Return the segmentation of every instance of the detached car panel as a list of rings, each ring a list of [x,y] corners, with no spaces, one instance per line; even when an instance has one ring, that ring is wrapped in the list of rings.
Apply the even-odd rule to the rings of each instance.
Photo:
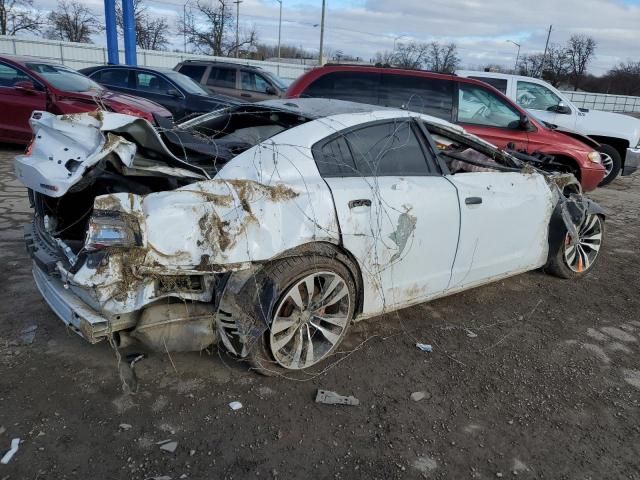
[[[602,243],[604,212],[583,197],[573,175],[550,175],[533,167],[537,159],[513,156],[444,121],[425,115],[346,102],[308,99],[237,106],[157,130],[145,120],[107,112],[60,117],[36,111],[32,118],[35,139],[29,153],[15,158],[15,173],[31,191],[35,215],[24,236],[34,261],[34,277],[43,296],[60,319],[91,342],[111,336],[116,342],[134,338],[157,350],[199,350],[218,341],[262,372],[311,369],[332,355],[353,319],[366,318],[543,266],[565,277],[580,276],[593,269]],[[72,163],[63,162],[65,154],[74,158]]]

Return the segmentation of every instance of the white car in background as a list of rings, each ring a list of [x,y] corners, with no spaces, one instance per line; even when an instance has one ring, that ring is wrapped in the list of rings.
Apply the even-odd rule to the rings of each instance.
[[[543,80],[530,77],[491,72],[473,71],[457,71],[456,75],[476,79],[488,83],[534,115],[537,118],[552,125],[590,137],[601,144],[602,163],[608,173],[600,185],[607,185],[622,171],[623,176],[635,172],[640,164],[640,119],[621,114],[578,108],[561,92]]]
[[[155,128],[145,120],[107,112],[58,117],[46,112],[33,112],[31,123],[35,138],[27,154],[15,158],[16,176],[29,188],[35,215],[25,234],[36,283],[45,300],[66,325],[93,343],[108,337],[114,346],[136,339],[158,351],[201,350],[217,342],[264,373],[311,369],[333,354],[353,320],[370,317],[542,267],[564,278],[578,277],[590,271],[597,260],[604,236],[603,210],[581,195],[580,185],[571,174],[547,174],[440,119],[407,111],[324,99],[272,100],[213,112],[176,126],[169,124]]]

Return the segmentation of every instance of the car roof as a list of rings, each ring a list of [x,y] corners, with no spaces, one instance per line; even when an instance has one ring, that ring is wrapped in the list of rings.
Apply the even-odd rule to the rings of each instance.
[[[246,68],[248,69],[263,70],[261,67],[253,65],[245,64],[237,62],[221,61],[214,60],[186,59],[178,65],[185,65],[192,64],[196,65],[201,64],[209,66],[209,65],[214,66],[214,65],[229,66]]]
[[[455,73],[462,76],[492,77],[490,78],[525,80],[530,81],[532,80],[547,83],[544,80],[533,77],[497,72],[476,71],[468,70],[460,70]]]
[[[179,73],[169,68],[163,67],[134,66],[130,65],[99,65],[81,69],[79,70],[95,72],[94,71],[110,69],[116,69],[121,70],[126,69],[145,70],[158,73],[166,74],[170,74],[174,75]]]
[[[0,55],[0,59],[10,61],[24,66],[28,63],[37,63],[49,65],[62,66],[66,66],[61,63],[45,59],[35,56],[22,56],[4,55]]]

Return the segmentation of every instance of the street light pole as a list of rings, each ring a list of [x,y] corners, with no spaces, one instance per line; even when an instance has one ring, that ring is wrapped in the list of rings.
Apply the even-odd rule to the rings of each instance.
[[[513,44],[518,48],[517,52],[516,59],[514,67],[514,71],[517,71],[517,69],[519,58],[520,51],[521,45],[511,40],[507,40],[507,42],[509,42]]]
[[[236,4],[236,43],[235,54],[235,58],[239,58],[239,5],[244,0],[234,0],[236,1],[232,2]]]
[[[318,62],[320,67],[323,63],[323,48],[324,32],[325,16],[326,4],[326,0],[322,0],[322,11],[321,15],[320,34],[319,60]]]
[[[282,16],[282,0],[277,0],[279,4],[279,16],[278,37],[278,47],[277,52],[278,62],[282,61],[281,60],[281,38]]]

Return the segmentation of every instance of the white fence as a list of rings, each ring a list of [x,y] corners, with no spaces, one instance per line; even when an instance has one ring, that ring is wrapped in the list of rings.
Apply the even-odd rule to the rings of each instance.
[[[13,36],[0,36],[0,54],[6,54],[40,58],[55,61],[76,69],[103,64],[107,64],[107,49],[98,45],[56,41],[27,39]],[[230,58],[191,54],[144,50],[138,49],[137,54],[138,65],[143,66],[172,68],[178,63],[187,59],[198,59],[226,61],[258,66],[277,75],[286,80],[293,80],[312,67],[303,65]],[[120,50],[120,63],[124,63],[124,50]]]
[[[595,110],[615,112],[640,112],[640,97],[616,95],[593,93],[582,92],[564,91],[563,93],[577,106],[581,108],[586,108]]]

